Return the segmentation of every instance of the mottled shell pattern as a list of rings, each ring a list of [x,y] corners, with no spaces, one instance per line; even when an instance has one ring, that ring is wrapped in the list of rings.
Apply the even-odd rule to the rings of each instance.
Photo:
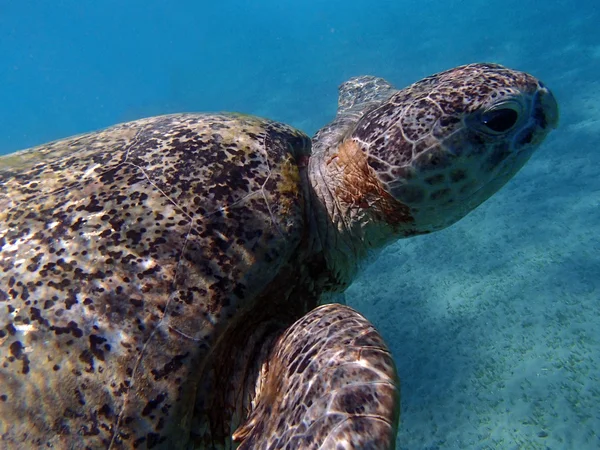
[[[298,164],[310,151],[310,138],[290,127],[250,116],[217,114],[181,114],[144,119],[23,151],[0,158],[0,351],[0,446],[4,448],[102,448],[179,446],[189,442],[191,422],[210,422],[193,416],[197,388],[198,372],[217,336],[240,308],[252,308],[247,302],[264,289],[301,240],[303,217]],[[224,410],[230,399],[213,399]]]

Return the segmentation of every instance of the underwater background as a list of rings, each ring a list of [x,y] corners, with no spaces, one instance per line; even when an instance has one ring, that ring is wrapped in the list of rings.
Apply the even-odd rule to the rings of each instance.
[[[0,2],[0,153],[7,153],[56,139],[147,116],[184,111],[240,111],[283,121],[312,134],[335,116],[338,85],[353,75],[370,74],[385,77],[399,88],[435,72],[469,62],[496,62],[534,74],[552,89],[561,107],[561,123],[519,174],[507,186],[462,221],[441,232],[400,242],[387,249],[348,290],[345,299],[378,326],[394,353],[402,383],[402,407],[398,449],[600,449],[600,93],[600,9],[596,1],[564,1],[505,0],[500,2],[422,0],[418,2],[378,0],[241,1],[73,0]]]

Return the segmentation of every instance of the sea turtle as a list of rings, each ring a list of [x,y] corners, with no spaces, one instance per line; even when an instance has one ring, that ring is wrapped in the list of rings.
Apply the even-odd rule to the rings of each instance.
[[[354,309],[331,301],[350,284],[364,258],[397,239],[436,231],[454,223],[492,195],[520,169],[558,120],[557,104],[549,90],[532,76],[491,64],[472,64],[445,71],[398,91],[383,79],[367,76],[352,79],[341,86],[337,117],[311,139],[288,125],[241,114],[176,114],[139,120],[19,152],[0,158],[0,447],[11,449],[36,448],[92,449],[151,448],[330,449],[393,449],[399,416],[399,384],[391,355],[374,327]]]

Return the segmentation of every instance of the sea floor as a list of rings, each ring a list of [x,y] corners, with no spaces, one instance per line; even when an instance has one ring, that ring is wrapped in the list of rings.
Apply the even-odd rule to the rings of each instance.
[[[600,449],[600,178],[598,174],[600,159],[591,150],[576,146],[600,138],[598,123],[591,123],[584,130],[581,124],[566,126],[549,140],[517,177],[481,207],[449,229],[427,236],[401,241],[384,251],[347,291],[347,303],[364,313],[382,332],[395,356],[402,384],[401,419],[397,448],[402,450],[439,449]]]

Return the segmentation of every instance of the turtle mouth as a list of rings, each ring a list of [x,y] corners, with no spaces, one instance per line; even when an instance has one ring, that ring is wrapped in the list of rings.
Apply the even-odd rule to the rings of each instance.
[[[559,122],[559,111],[558,104],[552,92],[545,87],[539,87],[534,104],[534,110],[533,117],[539,127],[543,129],[549,128],[552,129],[557,129]]]
[[[532,108],[531,118],[528,123],[521,131],[516,134],[514,142],[516,149],[522,149],[525,147],[537,147],[551,130],[557,128],[559,120],[559,115],[558,104],[552,93],[546,87],[540,87],[534,98]]]

